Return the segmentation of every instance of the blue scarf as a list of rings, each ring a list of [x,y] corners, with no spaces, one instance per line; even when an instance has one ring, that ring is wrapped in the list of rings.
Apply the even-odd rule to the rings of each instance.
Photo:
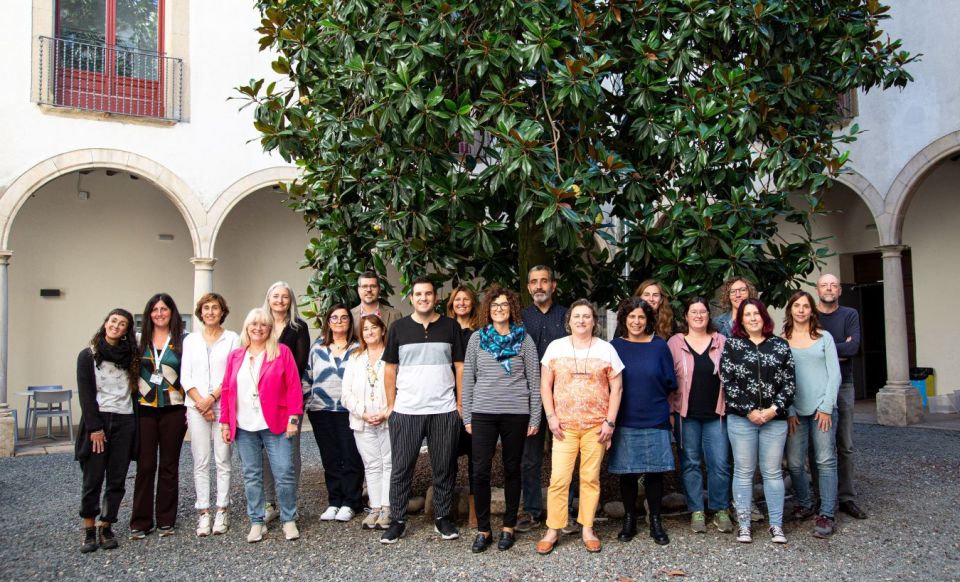
[[[525,329],[523,325],[510,324],[510,332],[506,335],[500,335],[491,323],[477,332],[479,336],[479,348],[492,354],[504,369],[507,375],[511,375],[511,357],[519,355],[522,343],[526,335]]]

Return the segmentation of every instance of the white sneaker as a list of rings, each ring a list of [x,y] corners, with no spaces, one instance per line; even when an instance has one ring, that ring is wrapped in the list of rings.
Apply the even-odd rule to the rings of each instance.
[[[199,537],[205,537],[211,535],[211,518],[209,512],[204,513],[200,514],[196,531],[196,535]]]
[[[282,528],[286,541],[292,541],[298,539],[300,535],[296,522],[290,521],[283,523]]]
[[[267,526],[263,524],[253,524],[247,536],[247,542],[252,543],[258,542],[262,540],[267,530]]]
[[[212,532],[215,535],[220,535],[226,533],[229,527],[229,513],[224,510],[217,510],[215,517]]]
[[[334,506],[330,506],[320,515],[320,520],[325,521],[331,521],[336,519],[340,508]]]
[[[781,526],[771,526],[769,529],[772,543],[783,544],[787,544],[787,539]]]
[[[361,526],[362,529],[375,529],[377,521],[380,515],[379,509],[371,510],[362,521]]]
[[[266,503],[265,508],[265,524],[268,524],[275,520],[279,517],[279,512],[276,507],[273,503]]]
[[[389,507],[381,508],[376,524],[375,528],[379,530],[384,530],[388,529],[391,523],[390,512]]]
[[[343,522],[348,522],[355,516],[355,512],[349,506],[340,507],[335,516],[336,521]]]
[[[752,536],[751,527],[748,525],[741,525],[738,529],[736,538],[738,542],[743,543],[752,543]]]

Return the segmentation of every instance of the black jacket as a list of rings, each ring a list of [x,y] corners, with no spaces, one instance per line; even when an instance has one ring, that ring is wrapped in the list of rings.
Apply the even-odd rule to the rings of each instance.
[[[81,421],[79,425],[75,445],[75,460],[84,461],[92,452],[92,443],[90,439],[90,434],[104,428],[97,400],[97,392],[96,377],[94,371],[95,362],[92,349],[88,346],[79,353],[77,361],[77,380],[78,394],[81,410]],[[107,446],[118,446],[129,447],[130,460],[136,461],[138,448],[139,422],[136,421],[134,439],[129,443],[111,443]],[[136,394],[131,394],[134,415],[138,414],[139,400]]]
[[[792,353],[788,343],[780,337],[771,336],[758,345],[748,339],[734,337],[726,340],[720,363],[720,374],[724,389],[727,412],[746,417],[751,410],[767,408],[772,405],[777,406],[777,419],[786,419],[788,410],[793,402],[796,388],[794,363]]]

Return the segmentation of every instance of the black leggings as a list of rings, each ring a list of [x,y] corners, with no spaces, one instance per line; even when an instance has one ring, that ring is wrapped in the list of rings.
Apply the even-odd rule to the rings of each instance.
[[[620,474],[620,481],[621,495],[626,514],[635,513],[639,491],[638,484],[639,477],[644,476],[644,482],[646,498],[651,515],[659,515],[661,511],[661,504],[663,493],[663,473],[630,474]]]

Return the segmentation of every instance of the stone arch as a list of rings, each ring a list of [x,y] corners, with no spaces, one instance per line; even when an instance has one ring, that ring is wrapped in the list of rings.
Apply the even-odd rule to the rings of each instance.
[[[890,216],[892,238],[882,244],[900,244],[905,216],[913,196],[923,181],[936,167],[943,160],[957,153],[960,149],[960,131],[954,131],[930,143],[911,158],[909,162],[903,167],[893,182],[885,198],[885,210]]]
[[[173,203],[183,218],[190,233],[194,254],[198,255],[201,248],[200,228],[206,224],[206,215],[194,192],[181,178],[162,165],[148,158],[128,151],[112,149],[90,148],[63,153],[38,163],[14,180],[0,198],[0,248],[7,248],[13,223],[17,214],[32,194],[54,179],[69,173],[86,169],[111,169],[129,172],[150,181]]]
[[[277,166],[256,171],[236,181],[221,193],[211,206],[207,214],[209,220],[210,230],[208,240],[208,257],[214,257],[214,251],[219,231],[233,208],[245,197],[263,188],[275,185],[281,182],[293,182],[300,174],[299,170],[291,166]]]
[[[853,191],[866,205],[874,219],[877,226],[877,231],[880,244],[889,244],[886,242],[892,233],[891,228],[892,222],[890,213],[885,209],[884,200],[879,192],[868,179],[854,169],[847,168],[836,177],[836,181]]]

